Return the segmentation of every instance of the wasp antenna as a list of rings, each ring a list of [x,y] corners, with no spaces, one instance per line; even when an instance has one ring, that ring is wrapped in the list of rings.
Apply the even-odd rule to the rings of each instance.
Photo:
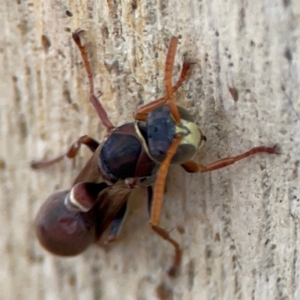
[[[178,147],[182,139],[182,137],[181,136],[177,136],[172,143],[170,147],[164,160],[160,166],[159,170],[157,174],[157,178],[154,187],[154,191],[151,212],[151,219],[150,223],[155,226],[158,225],[160,217],[163,196],[165,185],[166,178],[169,166],[172,159],[175,154]]]

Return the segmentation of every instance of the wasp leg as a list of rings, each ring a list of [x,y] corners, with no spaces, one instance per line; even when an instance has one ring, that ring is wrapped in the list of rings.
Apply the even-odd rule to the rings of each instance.
[[[176,103],[173,93],[173,89],[172,80],[173,70],[176,52],[177,47],[178,43],[178,39],[174,37],[172,37],[170,41],[165,66],[165,86],[167,94],[167,97],[169,101],[170,111],[176,123],[179,124],[181,120],[179,112]]]
[[[179,267],[181,262],[182,256],[182,252],[180,248],[180,246],[177,241],[170,237],[169,232],[162,228],[161,227],[152,225],[152,228],[159,236],[167,241],[173,245],[175,251],[175,255],[173,260],[173,264],[172,265],[167,272],[169,276],[174,277],[176,277],[177,276]]]
[[[153,101],[140,107],[135,113],[134,111],[134,118],[137,120],[142,121],[146,121],[147,115],[154,109],[165,104],[168,100],[168,96],[167,95],[163,97]],[[181,71],[179,79],[173,87],[173,93],[175,93],[178,89],[184,82],[187,78],[192,64],[192,62],[190,62],[184,57],[183,65]]]
[[[199,164],[194,161],[188,161],[181,165],[186,171],[191,173],[198,172],[207,172],[219,169],[233,164],[238,161],[255,154],[258,153],[276,154],[280,154],[280,150],[278,146],[279,145],[276,145],[272,147],[268,147],[262,146],[253,148],[246,152],[237,156],[224,158],[210,164],[206,166]]]
[[[82,45],[80,38],[80,33],[85,32],[82,30],[76,30],[72,35],[72,37],[77,46],[78,47],[82,57],[87,75],[88,76],[90,93],[90,101],[97,113],[102,123],[107,129],[109,131],[113,129],[114,127],[109,118],[104,108],[95,95],[94,88],[94,84],[91,66],[90,62],[88,58],[88,54],[84,45]],[[102,94],[101,92],[99,96],[103,95]]]
[[[110,243],[115,241],[120,232],[122,226],[126,217],[127,211],[127,203],[126,201],[120,210],[117,215],[114,219],[109,230],[109,233],[107,238],[107,242]]]
[[[75,157],[77,154],[82,144],[86,145],[89,149],[93,152],[98,148],[99,144],[97,141],[90,137],[86,135],[80,137],[77,141],[73,143],[67,152],[55,158],[47,160],[33,161],[31,163],[31,167],[34,169],[38,169],[47,167],[52,165],[60,161],[64,158],[67,157],[71,159]]]
[[[174,156],[179,145],[181,141],[181,136],[177,136],[172,143],[162,164],[161,164],[157,174],[157,178],[154,187],[153,199],[152,203],[150,224],[151,224],[153,230],[160,236],[167,241],[173,245],[175,252],[175,254],[172,267],[169,269],[168,274],[171,276],[176,276],[181,260],[182,253],[179,244],[172,238],[170,236],[168,232],[162,228],[158,226],[161,213],[162,203],[165,184],[167,174],[169,166],[173,156]]]

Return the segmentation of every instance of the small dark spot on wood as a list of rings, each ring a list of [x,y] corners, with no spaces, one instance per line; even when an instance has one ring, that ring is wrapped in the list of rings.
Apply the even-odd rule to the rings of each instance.
[[[71,11],[67,10],[65,11],[67,12],[65,12],[68,17],[72,17],[73,15]]]
[[[211,277],[209,276],[212,276],[212,268],[211,267],[208,267],[206,268],[207,276]]]
[[[19,118],[20,135],[24,140],[27,137],[28,133],[28,128],[24,115],[21,115]]]
[[[180,226],[177,226],[177,230],[180,234],[184,234],[185,232],[185,231],[184,227]]]
[[[27,261],[31,264],[37,264],[41,263],[42,256],[40,255],[35,251],[34,250],[32,246],[30,246],[26,248],[26,257]]]
[[[220,234],[218,233],[216,233],[214,239],[215,242],[219,242],[220,240]]]
[[[240,12],[239,13],[239,31],[242,31],[245,26],[245,12],[244,8],[241,8]]]
[[[281,86],[281,90],[284,91],[285,91],[285,85],[282,84]]]
[[[233,67],[234,65],[232,62],[228,64],[229,67]]]
[[[173,293],[172,289],[168,286],[167,285],[165,282],[161,282],[157,287],[156,289],[156,293],[159,300],[172,300],[173,298]]]
[[[64,53],[61,49],[57,49],[59,50],[57,51],[58,55],[59,55],[63,58],[67,58],[66,57]]]
[[[49,52],[48,51],[51,46],[51,43],[49,38],[45,35],[42,35],[41,38],[41,42],[45,52]]]
[[[284,55],[286,59],[290,62],[293,60],[291,59],[293,59],[291,50],[288,48],[286,48]]]
[[[299,160],[298,160],[294,162],[294,166],[295,166],[292,173],[292,177],[295,181],[296,178],[298,178],[298,174]]]
[[[76,285],[76,279],[74,275],[70,275],[68,279],[69,284],[73,287],[77,286]]]
[[[74,111],[79,112],[79,107],[77,103],[71,103],[71,106]]]
[[[118,62],[119,61],[114,61],[112,64],[104,63],[104,65],[108,72],[114,74],[119,75],[120,73],[120,66]]]
[[[228,89],[234,101],[237,102],[239,97],[239,94],[237,89],[228,85]]]
[[[65,30],[67,32],[71,32],[71,29],[68,27],[66,27]]]
[[[215,34],[218,38],[219,36],[219,32],[217,31],[215,31]]]
[[[137,8],[137,1],[135,0],[133,0],[131,3],[132,10],[136,10]]]
[[[270,241],[268,238],[265,243],[265,246],[267,246]]]
[[[24,36],[29,30],[29,25],[27,20],[21,20],[19,24],[18,23],[17,27],[20,31],[20,33]]]
[[[193,285],[194,287],[195,271],[195,262],[193,258],[188,264],[188,279],[189,289],[192,289]]]
[[[255,42],[251,40],[250,42],[250,46],[254,47],[255,46]]]
[[[109,31],[107,26],[102,26],[101,28],[101,32],[104,38],[108,39],[109,37]]]
[[[161,1],[160,3],[160,7],[159,7],[161,12],[164,13],[165,13],[165,11],[167,7],[167,3],[165,1]]]
[[[21,99],[21,93],[18,87],[18,77],[16,76],[12,76],[13,84],[15,95],[15,101],[17,105],[20,105]]]
[[[211,258],[212,254],[212,250],[207,248],[205,250],[205,258],[207,259]]]
[[[246,89],[245,92],[247,93],[251,93],[251,90],[250,89]]]
[[[2,170],[6,169],[6,163],[4,159],[0,158],[0,169]]]
[[[298,171],[299,161],[296,161],[295,164],[295,168],[293,169],[292,178],[294,179],[298,178]],[[296,200],[299,201],[299,200],[300,199]]]
[[[11,241],[7,241],[7,242],[4,248],[4,252],[8,253],[12,253],[13,246],[12,245]]]
[[[70,105],[72,103],[72,101],[69,89],[65,88],[63,91],[63,96],[67,101]]]
[[[21,0],[17,0],[17,2],[16,0],[17,4],[21,5],[19,4],[21,4]]]
[[[283,5],[284,7],[288,7],[291,3],[291,0],[283,0]]]
[[[275,250],[276,249],[276,245],[274,244],[271,246],[271,250]]]

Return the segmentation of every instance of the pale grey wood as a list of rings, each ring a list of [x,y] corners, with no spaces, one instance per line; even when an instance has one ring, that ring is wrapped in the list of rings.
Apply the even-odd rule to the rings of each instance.
[[[1,177],[0,226],[0,299],[257,299],[299,299],[299,213],[300,95],[299,91],[300,57],[300,1],[238,1],[182,1],[178,0],[162,1],[13,1],[5,0],[0,2],[1,47],[0,90],[0,173]],[[171,35],[181,36],[175,66],[178,75],[182,55],[186,52],[195,63],[189,80],[177,94],[177,101],[194,115],[208,137],[208,142],[196,158],[206,164],[222,157],[238,154],[254,146],[280,144],[282,148],[282,156],[258,155],[225,169],[206,174],[187,174],[177,166],[170,169],[161,223],[166,228],[173,229],[172,234],[182,245],[184,252],[181,275],[175,280],[169,280],[164,273],[171,261],[172,248],[151,231],[148,224],[144,191],[137,191],[132,198],[132,207],[119,240],[107,250],[94,247],[81,256],[70,259],[56,258],[45,252],[36,241],[32,227],[35,214],[44,199],[55,189],[66,188],[83,166],[90,154],[84,148],[74,162],[66,160],[50,168],[37,172],[30,170],[29,163],[32,159],[54,156],[64,150],[80,135],[88,134],[100,140],[105,133],[87,99],[87,82],[78,51],[71,39],[71,32],[79,27],[87,31],[91,44],[89,48],[94,55],[92,59],[96,85],[104,94],[101,99],[115,125],[132,120],[132,113],[138,105],[151,101],[164,93],[163,80],[165,54]],[[239,100],[235,102],[227,89],[233,85],[239,92]],[[175,229],[179,226],[185,229],[181,234]],[[66,16],[66,9],[73,13],[72,17]]]

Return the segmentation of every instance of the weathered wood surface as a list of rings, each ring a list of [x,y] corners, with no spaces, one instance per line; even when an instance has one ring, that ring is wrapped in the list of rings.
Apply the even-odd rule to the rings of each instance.
[[[300,93],[299,88],[300,66],[300,2],[291,0],[237,1],[233,0],[187,1],[176,0],[162,1],[75,1],[21,1],[1,0],[0,5],[0,63],[0,185],[1,189],[0,246],[0,299],[257,299],[300,299],[299,222]],[[86,29],[88,34],[97,89],[101,89],[104,94],[101,99],[115,125],[132,120],[132,113],[138,105],[151,101],[164,93],[163,78],[166,49],[171,35],[181,36],[175,69],[178,74],[183,53],[187,53],[195,63],[189,80],[177,94],[177,100],[193,114],[208,138],[208,142],[196,158],[206,163],[231,154],[238,154],[254,146],[280,144],[282,148],[282,156],[258,155],[225,169],[206,174],[191,175],[174,166],[169,175],[161,224],[166,228],[175,228],[171,234],[182,244],[184,252],[181,274],[176,280],[169,280],[164,273],[171,261],[172,248],[152,232],[148,224],[144,191],[136,192],[131,202],[132,207],[119,240],[107,250],[95,246],[81,256],[70,259],[60,259],[47,254],[37,243],[32,228],[35,213],[47,195],[56,189],[67,188],[90,155],[84,148],[74,162],[66,160],[50,168],[37,172],[30,170],[29,162],[33,159],[53,156],[62,152],[80,135],[88,134],[101,140],[104,131],[87,99],[87,81],[78,51],[71,39],[71,32],[78,28]],[[239,92],[238,102],[229,93],[228,86],[234,86]],[[184,228],[183,233],[176,230],[178,226]],[[66,16],[67,9],[73,16]]]

